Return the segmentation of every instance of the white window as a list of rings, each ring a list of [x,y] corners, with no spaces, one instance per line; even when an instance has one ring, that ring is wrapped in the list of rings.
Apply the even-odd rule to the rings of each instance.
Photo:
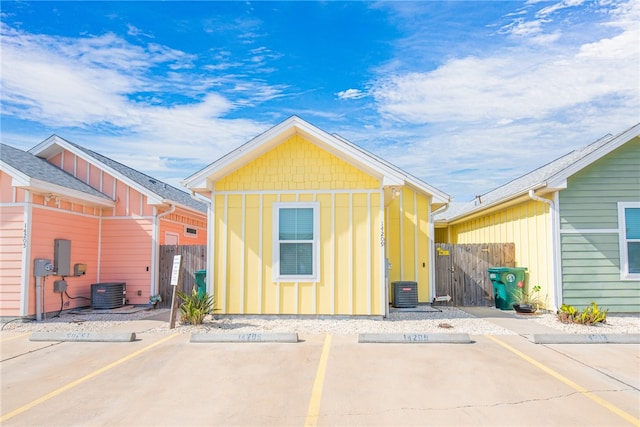
[[[299,202],[297,203],[274,203],[273,228],[273,252],[274,264],[273,277],[275,282],[294,282],[298,281],[315,282],[319,280],[319,252],[318,248],[319,234],[319,202]]]
[[[618,202],[619,227],[620,239],[621,278],[629,280],[640,280],[640,202]]]

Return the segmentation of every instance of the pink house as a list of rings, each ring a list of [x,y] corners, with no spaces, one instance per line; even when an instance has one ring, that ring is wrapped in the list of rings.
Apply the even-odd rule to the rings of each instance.
[[[2,144],[0,162],[0,317],[32,316],[36,313],[36,282],[42,283],[41,310],[45,313],[89,305],[92,283],[126,282],[126,299],[129,304],[146,304],[159,287],[158,267],[158,247],[163,244],[204,245],[207,239],[207,206],[184,192],[108,158],[54,135],[27,152]],[[34,268],[36,260],[50,260],[54,265],[54,245],[65,245],[70,258],[52,275],[36,280]],[[64,279],[67,284],[66,292],[54,292],[54,282]]]

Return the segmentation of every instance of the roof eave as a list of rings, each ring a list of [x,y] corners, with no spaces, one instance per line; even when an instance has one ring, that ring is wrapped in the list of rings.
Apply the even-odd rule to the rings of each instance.
[[[640,135],[640,122],[634,126],[613,137],[606,143],[597,149],[547,179],[549,187],[554,188],[566,188],[567,184],[567,179],[588,166]]]
[[[367,155],[361,150],[357,149],[346,143],[340,138],[325,132],[309,124],[296,116],[292,117],[279,124],[215,161],[207,167],[185,179],[182,183],[189,189],[197,192],[211,191],[211,182],[215,182],[243,165],[265,153],[294,134],[299,133],[316,145],[355,166],[381,181],[383,186],[404,185],[406,176]]]
[[[525,190],[509,196],[487,203],[481,203],[472,209],[460,213],[454,217],[438,220],[439,225],[445,223],[450,225],[454,225],[461,222],[467,221],[476,217],[487,214],[500,209],[517,204],[530,199],[529,195],[529,191],[532,190],[540,195],[547,194],[551,192],[559,191],[561,189],[556,189],[548,188],[546,183],[540,183]]]
[[[49,158],[53,155],[57,154],[60,150],[54,148],[56,145],[71,152],[80,157],[92,165],[104,170],[124,183],[147,197],[147,204],[152,205],[163,205],[165,199],[159,194],[143,186],[95,158],[80,150],[62,138],[56,135],[52,135],[44,141],[31,149],[29,152],[39,157]]]
[[[115,201],[110,199],[96,196],[85,193],[81,191],[71,189],[54,184],[35,179],[30,179],[28,184],[16,186],[17,187],[43,194],[48,193],[60,196],[66,200],[72,202],[90,206],[111,208],[115,206]]]

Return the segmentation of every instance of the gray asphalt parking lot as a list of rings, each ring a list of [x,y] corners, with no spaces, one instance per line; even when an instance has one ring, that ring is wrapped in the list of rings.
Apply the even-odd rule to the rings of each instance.
[[[589,426],[640,425],[640,346],[636,344],[535,344],[524,335],[472,336],[471,344],[422,343],[402,344],[361,344],[357,335],[301,335],[299,343],[190,343],[190,334],[144,333],[147,327],[135,322],[128,328],[137,333],[133,342],[30,342],[30,333],[4,332],[0,335],[2,392],[1,419],[2,426],[161,426],[327,426],[528,425]]]

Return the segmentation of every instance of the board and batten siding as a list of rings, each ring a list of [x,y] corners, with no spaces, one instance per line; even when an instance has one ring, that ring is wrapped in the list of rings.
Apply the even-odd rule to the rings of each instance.
[[[541,286],[540,294],[547,306],[551,305],[553,274],[551,262],[551,249],[550,214],[549,205],[538,201],[529,200],[513,206],[508,206],[498,210],[463,222],[452,224],[450,228],[451,244],[515,243],[515,261],[517,267],[527,267],[527,281],[530,286],[537,285]]]
[[[134,218],[103,217],[101,226],[100,265],[100,282],[126,282],[127,301],[132,304],[148,304],[151,280],[152,244],[153,219],[144,217]],[[137,295],[139,290],[142,295]]]
[[[54,239],[63,239],[71,241],[71,250],[70,267],[73,274],[73,265],[77,263],[87,264],[88,269],[86,275],[77,277],[64,277],[68,284],[67,294],[73,297],[90,297],[90,284],[95,282],[97,277],[98,253],[98,226],[100,219],[96,216],[45,206],[34,206],[32,216],[32,226],[30,238],[31,244],[31,258],[37,258],[54,259]],[[53,291],[53,282],[62,278],[59,276],[50,276],[45,279],[44,294],[44,313],[57,312],[60,308],[60,294]],[[29,285],[29,313],[35,313],[35,279],[31,275]],[[65,299],[68,303],[66,309],[89,305],[86,299]]]
[[[387,248],[386,255],[391,265],[389,272],[389,297],[392,301],[392,283],[396,281],[413,281],[417,283],[418,289],[418,302],[430,302],[432,298],[429,279],[431,265],[429,261],[429,217],[430,213],[429,206],[429,201],[427,197],[408,187],[404,187],[398,196],[394,198],[386,209],[387,219],[385,233]]]
[[[562,262],[563,303],[583,307],[595,302],[600,306],[614,312],[640,312],[640,280],[621,280],[619,242],[620,232],[618,222],[618,202],[640,202],[640,138],[636,137],[611,153],[587,167],[568,179],[568,188],[560,192],[560,227]]]
[[[382,194],[378,180],[296,134],[261,156],[216,182],[213,199],[214,225],[214,242],[213,246],[214,268],[213,282],[216,307],[219,313],[246,314],[383,315],[383,298],[381,294],[382,256],[381,234],[384,226],[383,220]],[[317,282],[273,282],[273,205],[279,202],[314,202],[319,204],[319,278]]]

